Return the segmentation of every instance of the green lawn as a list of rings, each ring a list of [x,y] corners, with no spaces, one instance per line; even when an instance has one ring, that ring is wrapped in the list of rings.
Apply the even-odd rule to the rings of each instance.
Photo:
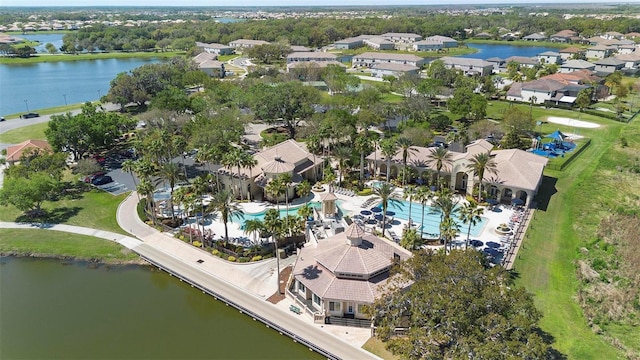
[[[114,242],[89,236],[39,229],[0,229],[0,253],[32,254],[43,257],[69,257],[81,260],[96,260],[107,263],[121,263],[140,262],[139,256],[130,250]]]
[[[365,350],[377,356],[386,360],[398,360],[401,358],[388,351],[385,347],[385,343],[380,340],[376,337],[372,337],[361,347]]]
[[[70,196],[54,202],[45,202],[42,207],[49,211],[49,216],[45,221],[53,223],[61,223],[105,230],[123,234],[127,234],[118,226],[115,215],[118,205],[126,198],[127,194],[123,194],[118,196],[114,196],[108,193],[96,189],[80,194],[77,199]],[[20,210],[10,205],[6,207],[0,207],[0,221],[27,221]]]
[[[41,115],[48,115],[52,114],[63,113],[74,110],[81,109],[84,103],[75,103],[77,104],[72,104],[60,106],[31,110]],[[22,120],[18,117],[26,112],[20,112],[18,113],[4,115],[7,120],[11,120],[13,119],[18,120]]]
[[[0,58],[0,64],[24,64],[46,62],[73,61],[102,59],[125,58],[171,58],[175,56],[184,55],[184,52],[130,52],[126,53],[118,52],[111,52],[109,53],[95,53],[71,54],[40,54],[27,58],[10,58],[4,57]]]
[[[8,131],[4,133],[0,134],[0,143],[15,144],[19,143],[23,141],[31,139],[40,140],[46,140],[44,132],[48,125],[47,123],[41,123],[23,127]]]
[[[579,250],[588,239],[589,230],[598,224],[605,211],[601,202],[613,201],[621,189],[614,186],[607,189],[592,185],[597,179],[596,170],[604,162],[602,158],[617,141],[624,124],[583,114],[580,119],[599,122],[603,127],[595,129],[579,129],[580,134],[592,138],[592,144],[563,171],[545,171],[546,178],[542,185],[539,201],[543,210],[537,211],[514,266],[518,276],[517,282],[535,295],[536,306],[543,312],[541,327],[555,338],[555,347],[571,359],[609,359],[624,358],[620,352],[590,329],[575,298],[578,286],[574,261],[578,258]],[[548,133],[558,129],[569,132],[577,130],[556,124],[544,124],[541,128],[541,133]],[[534,118],[546,116],[549,110],[534,108]],[[581,114],[566,112],[567,117],[577,118]],[[549,198],[548,203],[542,199]]]

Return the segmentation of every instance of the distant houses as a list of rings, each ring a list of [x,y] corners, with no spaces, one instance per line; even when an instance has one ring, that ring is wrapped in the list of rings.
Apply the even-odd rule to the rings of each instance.
[[[237,49],[251,48],[255,46],[269,44],[269,42],[261,40],[239,39],[237,40],[231,41],[229,44],[230,47]]]
[[[447,68],[460,70],[466,75],[473,75],[477,74],[483,76],[489,75],[493,72],[494,64],[484,60],[471,58],[443,57],[439,59],[444,63]]]
[[[212,53],[218,55],[230,55],[234,53],[234,48],[230,46],[225,45],[216,43],[207,44],[207,43],[196,42],[196,46],[200,48],[204,51],[208,53]]]
[[[196,64],[198,68],[212,77],[225,78],[225,66],[223,62],[217,61],[217,54],[207,52],[203,52],[194,57],[193,60]]]
[[[352,58],[352,63],[354,67],[366,67],[370,68],[381,63],[390,63],[407,65],[411,65],[417,67],[422,67],[427,61],[426,59],[412,54],[388,53],[366,52],[361,54],[357,55]]]

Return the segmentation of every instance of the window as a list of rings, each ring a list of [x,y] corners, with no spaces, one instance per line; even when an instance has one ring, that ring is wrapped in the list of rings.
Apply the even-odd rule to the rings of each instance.
[[[315,294],[313,294],[313,302],[318,305],[321,305],[321,298]]]
[[[331,301],[330,303],[329,301],[329,310],[332,311],[340,311],[341,309],[341,302],[335,302]]]
[[[357,312],[361,314],[364,313],[364,305],[362,304],[358,304],[357,307]]]
[[[305,292],[306,290],[306,288],[303,283],[299,282],[298,283],[298,290],[301,292]]]

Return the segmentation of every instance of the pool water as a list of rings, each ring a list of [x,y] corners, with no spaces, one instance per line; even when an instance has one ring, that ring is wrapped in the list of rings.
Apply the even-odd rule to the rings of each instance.
[[[263,221],[267,210],[257,213],[245,213],[238,216],[234,216],[232,220],[234,222],[241,225],[241,229],[243,229],[245,221],[255,219]],[[288,212],[289,215],[297,215],[297,211],[302,205],[291,206],[290,204]],[[287,216],[287,210],[285,205],[281,203],[280,208],[280,218]],[[322,203],[318,201],[307,203],[311,206],[316,209],[321,209]],[[341,206],[342,202],[340,199],[336,203],[338,207],[344,215],[344,211]]]
[[[428,206],[425,206],[425,211],[424,224],[417,230],[429,234],[440,234],[440,218],[441,214],[437,208]],[[394,202],[390,201],[389,202],[387,211],[395,212],[394,218],[408,221],[409,217],[409,202],[404,200],[399,200]],[[411,217],[413,222],[418,224],[421,222],[422,212],[422,204],[412,202],[411,209]],[[476,225],[471,226],[470,236],[479,236],[488,220],[488,219],[482,216]],[[456,214],[454,218],[459,227],[460,234],[467,234],[469,224],[464,223],[458,219]]]

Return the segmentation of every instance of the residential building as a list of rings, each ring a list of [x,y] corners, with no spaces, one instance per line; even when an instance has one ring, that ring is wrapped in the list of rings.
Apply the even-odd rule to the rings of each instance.
[[[364,41],[363,37],[358,36],[360,37],[353,37],[347,38],[340,40],[337,41],[333,44],[336,49],[353,49],[358,48],[364,46],[363,39]]]
[[[626,66],[626,61],[613,57],[606,57],[608,58],[601,59],[595,62],[595,66],[594,71],[600,75],[605,76],[619,70],[621,70]]]
[[[247,48],[251,48],[255,46],[269,44],[269,42],[261,40],[242,39],[238,39],[238,40],[231,41],[229,44],[230,47],[238,49]]]
[[[574,58],[580,54],[584,54],[586,52],[582,49],[577,47],[567,47],[569,48],[561,49],[559,53],[563,61],[566,61]]]
[[[618,45],[617,52],[619,54],[631,54],[635,52],[638,48],[638,46],[634,45],[620,45],[619,47]]]
[[[547,38],[543,33],[534,33],[523,37],[522,40],[536,42],[544,41],[548,39]]]
[[[495,73],[497,73],[501,70],[499,69],[502,68],[506,66],[506,63],[504,59],[497,57],[492,57],[485,60],[493,65],[493,72]]]
[[[291,45],[290,47],[293,52],[310,52],[313,50],[305,46]]]
[[[538,191],[543,177],[543,170],[547,163],[547,159],[519,149],[499,150],[492,150],[494,145],[482,139],[474,141],[465,147],[463,152],[452,152],[452,164],[447,168],[443,168],[439,175],[440,181],[452,190],[471,194],[473,188],[477,186],[477,179],[468,168],[474,155],[483,152],[490,152],[497,166],[497,174],[486,174],[483,182],[491,196],[502,202],[510,204],[513,199],[522,199],[527,207]],[[435,183],[438,176],[436,164],[429,159],[429,155],[434,148],[414,146],[407,165],[414,169],[418,179],[428,184]],[[401,149],[390,160],[390,165],[379,149],[366,158],[371,173],[382,174],[389,172],[391,177],[397,177],[403,165]]]
[[[325,52],[295,52],[287,55],[287,63],[302,62],[307,62],[311,61],[316,62],[320,62],[337,61],[338,58],[336,54]]]
[[[234,53],[234,48],[230,46],[225,45],[216,43],[207,44],[207,43],[196,42],[196,46],[200,48],[204,51],[208,53],[212,53],[218,55],[230,55]]]
[[[414,33],[397,33],[389,32],[381,35],[380,36],[388,40],[392,41],[396,43],[414,43],[414,42],[422,40],[422,36]]]
[[[384,53],[372,52],[366,52],[361,54],[357,55],[352,58],[352,63],[354,67],[371,67],[374,65],[381,63],[392,63],[410,65],[421,67],[425,64],[427,60],[421,57],[411,54]]]
[[[295,61],[287,64],[286,68],[288,73],[296,73],[300,75],[307,75],[304,73],[314,68],[319,69],[325,68],[330,65],[337,66],[341,68],[346,72],[346,66],[342,63],[338,61]]]
[[[620,40],[625,39],[625,35],[619,32],[614,31],[610,31],[601,35],[602,38],[609,40],[613,39],[617,39]]]
[[[371,67],[371,72],[373,77],[379,78],[383,78],[385,76],[393,76],[397,78],[403,75],[413,75],[418,76],[420,68],[412,65],[399,64],[395,63],[379,63],[381,64],[376,64]]]
[[[568,60],[560,66],[560,72],[562,73],[566,73],[574,71],[584,70],[588,70],[593,71],[595,68],[595,64],[592,63],[584,60]]]
[[[564,81],[560,81],[545,77],[537,80],[521,83],[513,83],[507,94],[507,100],[538,104],[551,103],[559,105],[573,106],[579,92],[583,89],[591,87],[590,85],[581,85]]]
[[[413,50],[416,51],[437,51],[443,49],[443,44],[439,42],[432,40],[425,40],[418,41],[414,43],[413,44]]]
[[[395,48],[395,43],[382,37],[377,36],[375,37],[371,37],[363,39],[363,44],[375,50],[394,50]]]
[[[590,59],[596,58],[597,59],[602,59],[611,55],[615,49],[611,47],[603,45],[598,45],[591,47],[586,50],[586,57]]]
[[[489,75],[493,72],[494,64],[490,62],[484,60],[472,58],[444,57],[438,59],[443,61],[446,67],[451,69],[452,68],[462,71],[466,75],[471,75],[478,74],[482,76]]]
[[[512,56],[504,60],[507,65],[512,62],[516,62],[517,63],[522,67],[532,68],[538,65],[539,65],[538,59],[534,58],[519,56]]]
[[[199,69],[206,73],[210,76],[215,77],[224,78],[225,74],[225,66],[223,62],[217,61],[217,56],[215,53],[203,52],[194,57],[193,60],[197,65]]]
[[[242,193],[243,197],[260,201],[274,197],[266,193],[265,188],[270,181],[281,174],[287,173],[292,175],[293,184],[287,188],[288,199],[294,199],[296,186],[305,179],[314,183],[323,168],[323,158],[309,152],[304,144],[291,139],[261,151],[253,155],[256,165],[251,167],[232,168],[222,167],[216,172],[223,187],[231,190],[237,194]],[[284,200],[285,196],[281,195],[280,200]]]
[[[449,37],[437,35],[433,36],[430,36],[425,38],[424,40],[433,41],[442,44],[443,48],[453,48],[458,47],[458,41],[454,39]]]
[[[635,52],[627,54],[623,54],[615,56],[616,59],[621,60],[625,62],[625,64],[623,68],[630,69],[636,69],[640,68],[640,52]]]
[[[559,52],[547,51],[537,55],[537,58],[539,63],[550,64],[559,64],[563,61]]]
[[[299,304],[303,305],[304,309],[314,315],[315,320],[324,323],[332,323],[332,319],[338,318],[355,319],[363,319],[362,326],[370,326],[370,316],[365,313],[364,306],[371,306],[384,291],[392,276],[390,270],[394,265],[411,257],[412,253],[394,243],[367,232],[358,223],[352,223],[345,231],[317,242],[316,246],[306,246],[300,250],[292,272],[292,278],[286,294]]]
[[[553,42],[557,42],[568,43],[573,41],[576,40],[577,34],[575,31],[571,30],[562,30],[557,33],[550,36],[549,35],[549,40]]]

